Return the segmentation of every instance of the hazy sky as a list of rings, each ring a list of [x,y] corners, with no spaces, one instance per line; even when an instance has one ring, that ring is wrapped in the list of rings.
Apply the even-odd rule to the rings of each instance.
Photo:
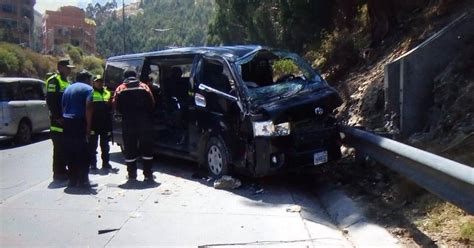
[[[102,4],[112,0],[36,0],[36,4],[35,4],[34,8],[42,14],[44,14],[45,10],[56,10],[60,8],[61,6],[65,6],[69,5],[76,6],[81,8],[85,8],[89,3],[93,3],[94,4],[98,2]],[[135,2],[137,0],[125,0],[125,3]],[[116,0],[119,6],[122,4],[122,0]]]

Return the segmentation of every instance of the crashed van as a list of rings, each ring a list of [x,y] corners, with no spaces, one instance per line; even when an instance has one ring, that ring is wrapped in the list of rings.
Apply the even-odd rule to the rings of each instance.
[[[284,171],[318,167],[340,158],[340,138],[336,128],[336,120],[332,114],[334,109],[342,103],[340,96],[310,65],[297,55],[286,51],[259,46],[224,46],[220,47],[200,47],[178,48],[153,52],[117,56],[107,59],[104,80],[108,89],[113,90],[121,83],[124,70],[132,68],[138,72],[141,81],[153,84],[156,103],[153,122],[154,152],[195,161],[200,165],[207,167],[210,173],[216,177],[232,173],[244,173],[255,177],[259,177]],[[113,142],[122,145],[120,117],[119,113],[114,113]]]

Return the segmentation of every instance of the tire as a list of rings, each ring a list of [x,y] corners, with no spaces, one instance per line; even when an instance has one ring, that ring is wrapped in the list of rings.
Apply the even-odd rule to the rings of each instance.
[[[205,155],[205,163],[209,171],[214,178],[219,178],[225,175],[229,172],[229,159],[228,155],[229,153],[227,148],[224,142],[220,138],[216,137],[211,137],[208,142]]]
[[[31,142],[32,130],[30,126],[27,121],[23,120],[22,120],[19,125],[18,128],[17,133],[15,136],[15,143],[20,145],[27,144]]]

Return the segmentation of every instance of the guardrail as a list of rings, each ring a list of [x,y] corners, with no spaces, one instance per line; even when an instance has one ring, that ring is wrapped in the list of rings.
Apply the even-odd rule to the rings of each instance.
[[[454,204],[463,209],[470,214],[474,214],[474,168],[442,157],[407,145],[396,141],[373,134],[356,128],[345,126],[340,126],[340,130],[345,136],[342,142],[369,156],[382,164],[403,175],[418,185],[435,194],[441,198]]]

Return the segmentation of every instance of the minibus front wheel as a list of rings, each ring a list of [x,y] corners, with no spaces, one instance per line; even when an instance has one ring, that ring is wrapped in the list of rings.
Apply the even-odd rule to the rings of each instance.
[[[227,148],[225,144],[220,137],[211,137],[208,142],[206,152],[205,158],[206,158],[205,162],[209,171],[214,178],[219,178],[225,175],[229,172],[229,153]]]

